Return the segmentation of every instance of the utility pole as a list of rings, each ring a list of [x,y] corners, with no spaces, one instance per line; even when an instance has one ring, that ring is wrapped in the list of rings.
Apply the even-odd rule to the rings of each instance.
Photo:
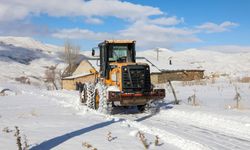
[[[157,61],[159,61],[159,52],[160,52],[162,51],[158,48],[155,49],[157,50],[155,50],[157,54]]]
[[[179,104],[179,102],[176,95],[174,88],[170,80],[168,80],[170,86],[175,99],[174,105],[175,104]]]

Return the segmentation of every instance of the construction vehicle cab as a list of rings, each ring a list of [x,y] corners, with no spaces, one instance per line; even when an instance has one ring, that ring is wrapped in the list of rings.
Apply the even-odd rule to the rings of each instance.
[[[98,107],[107,108],[118,106],[138,106],[142,111],[149,102],[165,98],[165,89],[153,89],[150,78],[150,68],[148,64],[136,62],[135,41],[131,40],[106,40],[98,45],[99,50],[100,64],[100,68],[97,74],[96,80],[94,84],[86,84],[85,93],[86,97],[84,101],[92,108],[101,109]],[[92,50],[92,55],[95,55],[95,49]]]
[[[98,47],[100,51],[100,77],[102,77],[108,79],[109,77],[109,72],[111,68],[111,66],[110,68],[112,62],[122,63],[123,62],[130,62],[135,63],[135,41],[129,40],[106,40],[98,45]],[[95,54],[95,49],[92,49],[92,56],[96,55]]]

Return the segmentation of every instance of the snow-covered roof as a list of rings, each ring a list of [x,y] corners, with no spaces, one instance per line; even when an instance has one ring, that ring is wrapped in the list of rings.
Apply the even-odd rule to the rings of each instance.
[[[93,66],[95,70],[98,71],[100,70],[100,65],[99,67],[100,61],[99,59],[88,59],[87,61],[91,64],[92,68]]]
[[[80,77],[90,75],[94,73],[81,73],[83,74],[72,75],[72,76],[65,77],[62,79],[74,79]]]
[[[163,71],[171,71],[186,70],[203,70],[198,67],[200,66],[190,65],[171,65],[167,64],[166,67],[160,69]]]

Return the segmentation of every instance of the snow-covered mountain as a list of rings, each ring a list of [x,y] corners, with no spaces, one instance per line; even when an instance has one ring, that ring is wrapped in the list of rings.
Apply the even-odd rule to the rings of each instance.
[[[57,64],[63,64],[59,57],[61,49],[60,47],[52,45],[44,44],[31,38],[27,37],[0,37],[0,81],[12,81],[17,78],[24,77],[28,77],[32,81],[31,83],[37,84],[41,84],[44,73],[46,66],[49,66]]]
[[[167,49],[161,48],[159,50],[159,59],[157,62],[157,53],[155,50],[141,51],[137,53],[137,56],[143,56],[150,60],[152,62],[161,69],[169,70],[188,69],[201,69],[206,71],[204,72],[208,75],[216,73],[219,74],[228,74],[232,76],[250,75],[250,53],[226,53],[211,51],[207,51],[196,49],[188,49],[184,51],[175,52]],[[172,65],[168,64],[170,59],[172,61]]]
[[[4,36],[0,37],[0,42],[3,43],[4,43],[8,45],[12,45],[16,47],[20,47],[30,49],[39,49],[43,51],[46,51],[50,53],[51,52],[56,52],[60,51],[60,47],[54,45],[42,43],[42,42],[32,39],[34,38],[26,37],[20,37],[6,36],[2,37]]]

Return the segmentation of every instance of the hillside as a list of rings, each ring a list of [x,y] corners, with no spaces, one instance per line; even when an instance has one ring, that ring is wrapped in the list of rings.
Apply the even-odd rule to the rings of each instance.
[[[226,53],[211,51],[207,51],[195,49],[188,49],[183,51],[175,52],[167,49],[161,48],[160,47],[159,57],[159,61],[157,61],[157,55],[156,51],[152,50],[145,51],[141,51],[137,53],[137,56],[142,56],[147,58],[148,59],[161,69],[171,70],[182,69],[200,69],[205,70],[205,74],[208,75],[215,74],[227,74],[231,76],[241,76],[250,75],[250,52],[248,53]],[[169,65],[169,60],[171,60],[173,65]]]
[[[60,47],[52,45],[44,44],[31,38],[27,37],[0,37],[0,66],[1,64],[0,73],[0,81],[3,82],[3,81],[12,82],[16,80],[16,78],[25,77],[29,78],[31,80],[31,84],[42,85],[43,81],[44,72],[47,66],[59,64],[58,68],[63,68],[64,65],[62,61],[59,57],[61,49]]]

